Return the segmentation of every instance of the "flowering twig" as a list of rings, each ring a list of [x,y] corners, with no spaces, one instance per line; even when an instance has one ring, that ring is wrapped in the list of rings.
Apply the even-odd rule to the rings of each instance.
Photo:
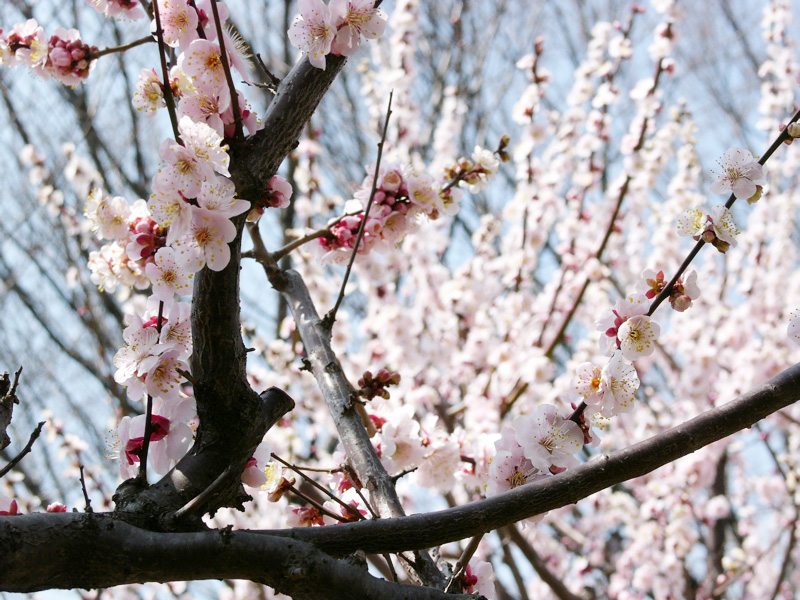
[[[157,38],[163,81],[162,87],[165,101],[170,118],[176,143],[182,144],[178,129],[178,123],[175,102],[170,83],[169,76],[169,71],[166,59],[166,51],[160,17],[158,3],[159,2],[153,1],[152,6],[156,28],[155,34]]]
[[[148,392],[146,403],[146,412],[143,437],[143,442],[139,457],[140,461],[139,471],[137,476],[139,480],[145,483],[147,479],[146,472],[146,466],[148,454],[152,433],[152,396]],[[163,301],[159,301],[158,313],[157,317],[156,328],[159,339],[161,334],[164,303]]]
[[[271,453],[271,457],[278,461],[282,464],[296,473],[311,485],[339,504],[355,517],[359,520],[365,519],[360,512],[353,507],[344,502],[329,490],[324,487],[311,478],[306,475],[296,467],[281,458],[274,453]]]
[[[445,589],[446,593],[450,591],[454,584],[460,580],[465,570],[467,565],[477,549],[484,534],[480,534],[470,539],[470,540],[457,562],[454,568],[453,573]]]
[[[211,0],[211,6],[214,18],[219,46],[222,65],[223,69],[230,92],[232,110],[235,124],[235,137],[239,142],[243,142],[244,138],[241,115],[238,99],[237,91],[234,85],[225,46],[225,42],[221,22],[217,5],[217,0]]]
[[[118,46],[105,48],[91,53],[87,58],[90,60],[96,59],[109,54],[123,52],[132,48],[148,43],[157,41],[150,34],[127,44]]]
[[[334,306],[325,316],[322,321],[322,325],[330,331],[335,321],[336,314],[344,297],[346,285],[361,242],[366,225],[368,215],[376,193],[379,176],[379,171],[383,150],[388,129],[389,118],[392,112],[391,110],[393,91],[390,91],[389,98],[382,136],[378,146],[378,151],[370,196],[366,207],[364,211],[364,215],[359,227],[356,239],[351,257],[346,269],[341,288]]]
[[[662,302],[669,297],[677,281],[688,267],[705,243],[701,238],[686,258],[670,281],[655,299],[651,305],[647,315],[651,316]],[[758,164],[763,165],[786,140],[791,139],[788,126],[776,138],[762,157],[758,160]],[[725,204],[725,209],[730,209],[736,200],[736,196],[732,193]],[[800,110],[798,110],[789,121],[787,125],[797,122],[800,118]]]
[[[629,172],[620,188],[619,196],[603,239],[594,255],[596,259],[600,260],[613,232],[622,204],[627,194],[633,176]],[[563,337],[567,328],[575,315],[591,280],[587,277],[569,311],[563,321],[557,333],[552,340],[545,352],[545,356],[552,357],[553,352]],[[647,96],[655,94],[661,75],[665,69],[663,56],[656,65],[653,83],[648,91]],[[643,121],[637,142],[632,151],[637,153],[643,147],[647,130],[652,117],[646,117]],[[667,34],[671,28],[671,24],[667,25]],[[544,335],[540,335],[541,340]]]
[[[340,223],[342,219],[359,214],[361,212],[345,213],[333,220],[325,227],[308,234],[289,243],[272,253],[272,258],[276,261],[278,261],[291,252],[306,243],[318,238],[323,237],[333,238],[331,231],[332,227]]]

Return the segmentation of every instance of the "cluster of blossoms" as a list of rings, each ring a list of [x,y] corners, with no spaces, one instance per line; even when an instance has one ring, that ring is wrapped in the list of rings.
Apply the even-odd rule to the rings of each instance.
[[[423,216],[433,220],[443,215],[454,215],[459,211],[462,191],[458,188],[465,188],[471,193],[477,193],[486,188],[498,170],[500,161],[494,154],[504,155],[505,144],[501,142],[501,147],[494,153],[477,145],[470,159],[461,158],[452,166],[446,169],[446,180],[437,185],[430,175],[396,164],[380,168],[376,188],[368,214],[358,252],[366,253],[373,248],[390,248],[397,244],[405,234],[413,230]],[[323,251],[323,261],[343,262],[348,259],[356,242],[359,229],[364,219],[364,211],[369,203],[373,184],[373,174],[368,174],[352,200],[344,205],[345,216],[335,220],[328,228],[329,234],[319,239],[319,248]],[[375,168],[368,168],[368,173]]]
[[[391,248],[408,232],[412,230],[422,215],[435,220],[440,214],[453,214],[458,211],[459,202],[451,195],[442,195],[434,185],[433,177],[424,173],[420,174],[411,169],[396,164],[380,168],[376,189],[364,226],[363,236],[358,249],[359,253],[366,253],[374,247]],[[342,262],[349,259],[364,217],[364,212],[369,203],[373,182],[373,175],[367,175],[361,187],[355,194],[355,199],[345,204],[345,217],[336,220],[329,227],[330,235],[319,238],[319,246],[323,253],[323,261]]]
[[[0,64],[10,67],[27,66],[37,75],[46,79],[52,77],[63,84],[73,86],[82,83],[87,77],[93,65],[92,55],[98,49],[82,42],[78,31],[74,29],[57,28],[48,40],[43,28],[34,19],[28,19],[25,23],[17,24],[5,35],[0,29]]]
[[[370,371],[366,371],[358,381],[359,390],[357,390],[358,395],[369,401],[377,396],[386,399],[390,398],[390,393],[387,388],[392,385],[397,385],[401,378],[399,373],[394,372],[390,372],[386,369],[380,369],[374,376]]]
[[[232,95],[235,91],[244,127],[252,133],[260,127],[260,122],[246,107],[243,95],[227,86],[222,60],[248,80],[248,65],[238,36],[223,30],[226,59],[222,57],[210,0],[157,0],[165,44],[180,49],[169,83],[173,98],[178,98],[178,140],[166,139],[160,147],[161,167],[153,179],[150,201],[139,200],[131,206],[123,197],[110,197],[95,189],[88,199],[86,214],[99,239],[110,241],[89,258],[94,282],[110,291],[120,284],[152,291],[144,311],[126,316],[125,345],[114,357],[116,381],[126,387],[129,398],[140,401],[146,395],[153,400],[149,457],[153,470],[163,474],[185,453],[192,441],[195,406],[190,389],[182,385],[188,374],[191,351],[190,305],[178,299],[191,293],[194,274],[204,267],[220,271],[230,262],[230,244],[237,234],[232,219],[250,210],[249,218],[256,221],[266,208],[287,206],[293,189],[281,176],[273,177],[259,202],[254,205],[238,198],[228,168],[230,160],[223,137],[235,135],[235,124]],[[146,417],[123,418],[118,427],[120,470],[123,479],[132,476],[140,463]],[[154,69],[143,69],[131,102],[150,117],[166,104],[163,85]],[[96,6],[109,15],[140,8],[135,3],[109,0]],[[250,471],[263,471],[263,457],[254,457],[253,468],[246,469],[244,476],[250,483],[260,479]],[[227,8],[221,2],[217,6],[222,22],[228,18]]]
[[[688,209],[679,217],[678,224],[679,235],[692,237],[696,241],[700,240],[711,244],[724,254],[729,248],[737,245],[736,236],[740,233],[736,227],[731,213],[725,206],[720,204],[713,207],[710,214],[706,213],[702,207],[695,207]]]
[[[476,146],[471,156],[471,160],[463,157],[458,160],[456,164],[446,169],[446,176],[451,181],[458,181],[459,186],[474,194],[486,189],[490,180],[493,179],[498,170],[501,161],[505,162],[510,159],[505,149],[509,142],[509,138],[504,135],[496,152]]]
[[[490,464],[488,475],[489,481],[486,491],[486,496],[492,496],[563,471],[578,464],[575,454],[581,450],[585,441],[584,432],[578,424],[562,416],[554,406],[546,404],[538,407],[532,414],[519,416],[513,420],[512,426],[503,428],[500,439],[495,444],[496,453]]]
[[[639,380],[635,368],[624,361],[632,361],[648,356],[654,352],[661,327],[649,317],[649,302],[657,297],[667,287],[664,272],[646,268],[637,287],[637,293],[619,300],[611,311],[596,322],[596,329],[601,332],[600,345],[602,352],[612,358],[603,369],[589,362],[579,364],[572,386],[575,394],[587,407],[588,414],[598,413],[604,417],[611,417],[631,410],[635,393],[639,386]],[[733,193],[736,198],[747,199],[750,204],[757,201],[766,182],[764,169],[748,151],[731,147],[721,161],[722,171],[710,188],[713,193]],[[729,210],[723,205],[716,205],[708,215],[701,207],[688,208],[678,219],[679,234],[710,243],[723,253],[736,244],[738,233]],[[670,290],[669,299],[671,307],[678,312],[684,312],[700,294],[696,272],[689,271],[676,281]]]
[[[157,251],[165,246],[166,240],[165,232],[152,218],[144,200],[137,200],[132,206],[124,197],[107,195],[100,188],[96,188],[89,194],[84,213],[98,239],[110,241],[98,250],[89,253],[89,265],[92,280],[99,288],[112,292],[120,285],[142,289],[148,287],[150,283],[146,274],[147,266],[154,262]],[[191,289],[188,284],[180,288],[179,294],[184,295],[190,293]]]
[[[178,117],[189,116],[193,122],[209,124],[220,136],[233,136],[235,132],[234,91],[243,126],[252,134],[262,126],[256,114],[250,110],[242,93],[237,90],[230,90],[227,84],[214,20],[209,0],[201,0],[195,3],[184,0],[160,0],[158,4],[165,44],[182,50],[169,74],[169,86],[173,98],[180,99],[177,108]],[[153,68],[140,71],[133,98],[133,106],[150,118],[161,108],[165,107],[164,85]],[[223,28],[223,39],[229,68],[236,71],[244,81],[249,82],[249,57],[244,43],[234,31]],[[217,7],[223,24],[228,17],[228,10],[224,3],[218,3]],[[155,33],[156,27],[154,20],[150,27]],[[203,37],[199,37],[198,28],[203,32]]]
[[[756,161],[749,151],[738,148],[730,148],[724,155],[720,163],[721,169],[710,189],[713,193],[724,194],[731,193],[738,199],[746,199],[749,204],[757,202],[761,196],[763,187],[766,183],[764,167]],[[733,221],[733,217],[725,205],[715,205],[709,214],[700,206],[688,209],[679,217],[678,228],[680,235],[689,236],[697,241],[701,240],[710,243],[722,253],[737,245],[736,235],[740,234]]]
[[[700,296],[700,290],[696,283],[698,274],[693,270],[687,272],[684,277],[678,278],[670,291],[669,300],[673,309],[679,312],[683,312],[692,306],[692,301]],[[642,273],[642,277],[637,286],[637,292],[644,294],[647,299],[652,300],[665,289],[667,284],[663,270],[656,271],[652,269],[647,269]]]
[[[188,424],[195,416],[194,400],[181,385],[189,369],[188,360],[192,351],[190,313],[190,304],[170,300],[165,302],[154,295],[148,301],[149,307],[142,316],[134,314],[127,316],[127,326],[122,335],[127,344],[114,356],[115,380],[126,387],[128,396],[133,400],[142,400],[145,393],[154,399],[153,409],[150,459],[154,471],[164,474],[185,453],[192,441],[192,429]],[[124,417],[118,425],[120,472],[123,479],[133,476],[142,450],[146,417],[141,415],[132,418]]]
[[[382,35],[386,27],[387,17],[383,11],[374,7],[374,0],[332,0],[328,6],[323,0],[299,0],[299,13],[288,32],[289,40],[295,47],[308,54],[310,64],[324,70],[326,66],[326,55],[331,53],[342,56],[350,56],[359,48],[362,35],[370,39],[374,39]]]

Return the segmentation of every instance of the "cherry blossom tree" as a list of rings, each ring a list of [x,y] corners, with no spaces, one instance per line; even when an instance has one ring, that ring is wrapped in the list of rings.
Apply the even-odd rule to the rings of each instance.
[[[800,589],[797,482],[800,396],[797,225],[799,63],[788,1],[693,6],[670,0],[647,3],[306,0],[267,3],[254,0],[94,0],[70,3],[13,1],[0,7],[0,93],[5,121],[0,357],[7,372],[0,386],[0,590],[97,589],[96,597],[154,595],[291,598],[792,598]]]

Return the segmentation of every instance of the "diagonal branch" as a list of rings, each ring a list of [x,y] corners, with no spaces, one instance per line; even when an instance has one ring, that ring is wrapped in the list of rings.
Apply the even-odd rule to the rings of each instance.
[[[800,363],[729,403],[706,412],[685,423],[642,442],[547,479],[522,486],[489,499],[432,513],[323,527],[275,531],[209,531],[193,533],[160,533],[144,531],[105,514],[51,513],[0,518],[0,584],[0,590],[33,591],[50,587],[101,587],[123,583],[226,577],[245,578],[270,584],[267,573],[274,561],[282,569],[301,552],[315,560],[320,556],[313,547],[339,557],[360,550],[367,553],[398,552],[434,546],[470,537],[577,501],[620,482],[643,475],[747,427],[800,399]],[[330,569],[339,564],[327,557],[323,568]],[[291,570],[304,577],[316,572]],[[438,598],[436,590],[426,590],[430,598]],[[325,570],[320,581],[331,574]],[[332,591],[328,598],[339,598]]]

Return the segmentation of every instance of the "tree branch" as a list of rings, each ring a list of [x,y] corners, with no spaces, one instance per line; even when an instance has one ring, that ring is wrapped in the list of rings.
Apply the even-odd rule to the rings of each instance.
[[[268,428],[293,407],[293,401],[282,391],[272,388],[260,396],[250,387],[246,377],[246,350],[241,336],[239,286],[242,230],[245,222],[245,214],[233,219],[238,234],[230,246],[230,262],[221,272],[204,268],[195,275],[192,308],[193,352],[191,362],[195,396],[200,423],[194,445],[176,467],[156,484],[147,488],[145,482],[124,482],[115,494],[116,509],[132,522],[152,528],[170,528],[174,522],[171,515],[207,489],[226,468],[241,472]],[[243,144],[236,144],[231,150],[231,176],[239,197],[252,202],[260,197],[278,166],[296,145],[303,128],[345,62],[344,58],[333,58],[325,71],[312,67],[306,59],[297,64],[281,84],[264,117],[264,128]],[[237,478],[231,478],[229,485],[220,490],[207,507],[211,512],[222,506],[239,507],[249,498]],[[198,515],[193,515],[192,527],[199,527]]]
[[[302,277],[295,271],[277,271],[277,264],[271,268],[263,262],[269,279],[286,300],[295,321],[314,374],[333,419],[348,460],[362,484],[370,490],[373,504],[382,517],[401,517],[405,515],[391,476],[385,470],[373,447],[367,431],[351,400],[352,389],[330,345],[330,330],[319,317]],[[442,588],[446,583],[441,573],[427,554],[418,553],[416,569],[424,583]]]
[[[24,516],[0,517],[0,565],[0,589],[11,591],[34,591],[51,587],[100,587],[134,582],[236,577],[277,585],[277,589],[294,594],[277,579],[284,573],[298,573],[296,562],[302,554],[312,562],[321,556],[316,549],[340,557],[359,550],[368,553],[398,552],[435,546],[473,536],[577,501],[620,482],[641,476],[749,426],[800,399],[800,363],[729,403],[706,412],[689,421],[652,438],[547,479],[528,484],[486,500],[431,513],[322,527],[274,531],[209,531],[193,533],[160,533],[140,530],[109,515],[97,514],[89,516],[76,513],[37,513]],[[323,582],[341,565],[327,556],[309,580]],[[435,591],[427,590],[428,598],[438,598]],[[279,572],[272,580],[273,566]],[[310,571],[301,573],[302,577],[310,577]],[[326,598],[338,598],[331,592]]]
[[[268,585],[296,600],[343,600],[355,598],[379,598],[383,600],[479,600],[482,596],[463,594],[450,595],[435,589],[390,582],[374,577],[367,572],[366,565],[350,560],[335,560],[306,542],[263,535],[242,536],[229,530],[198,533],[155,533],[141,529],[108,516],[71,513],[35,513],[30,515],[0,518],[0,539],[5,540],[0,549],[0,590],[30,592],[55,588],[100,588],[129,583],[207,579],[247,579]]]

